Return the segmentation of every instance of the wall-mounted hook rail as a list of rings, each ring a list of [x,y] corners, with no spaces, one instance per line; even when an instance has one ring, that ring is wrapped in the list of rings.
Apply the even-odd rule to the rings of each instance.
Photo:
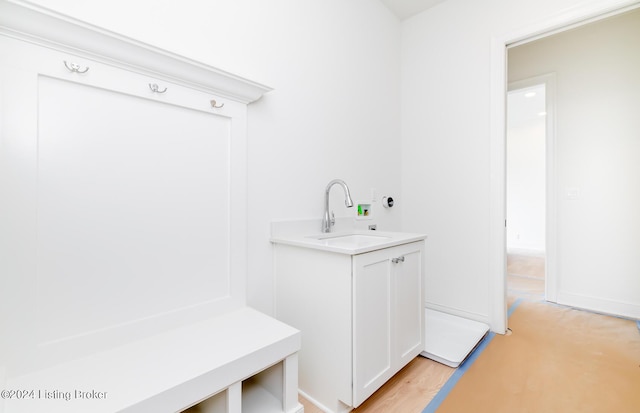
[[[216,108],[220,108],[224,107],[224,103],[221,104],[217,104],[217,101],[214,99],[213,98],[210,102],[212,107],[218,109]]]
[[[66,68],[71,72],[82,74],[87,72],[89,69],[89,67],[85,67],[85,69],[81,71],[81,66],[75,63],[68,63],[67,61],[63,61]]]
[[[154,83],[152,85],[150,82],[149,86],[150,90],[155,93],[165,93],[167,90],[166,86],[163,90],[160,90],[158,85]]]

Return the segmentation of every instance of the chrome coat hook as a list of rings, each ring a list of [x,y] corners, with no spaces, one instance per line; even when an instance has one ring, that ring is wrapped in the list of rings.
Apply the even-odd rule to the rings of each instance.
[[[154,83],[152,85],[150,82],[149,86],[150,90],[155,93],[165,93],[167,90],[166,86],[163,90],[159,90],[159,86],[158,85]]]
[[[80,70],[81,66],[75,63],[67,63],[67,61],[63,61],[66,68],[71,72],[82,74],[87,72],[89,69],[89,67],[85,67],[85,70]]]
[[[214,99],[213,98],[210,102],[212,107],[215,108],[220,108],[224,107],[224,103],[220,104],[217,104],[217,101]]]

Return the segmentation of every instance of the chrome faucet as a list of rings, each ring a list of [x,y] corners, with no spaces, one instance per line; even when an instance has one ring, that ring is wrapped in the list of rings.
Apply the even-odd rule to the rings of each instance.
[[[340,185],[343,189],[345,194],[345,203],[346,207],[351,208],[354,204],[350,194],[350,191],[346,183],[342,180],[338,179],[333,179],[327,186],[325,192],[325,205],[324,214],[322,222],[322,232],[327,233],[331,231],[331,226],[335,225],[335,217],[332,211],[331,214],[331,218],[329,215],[329,195],[331,187],[336,184]]]

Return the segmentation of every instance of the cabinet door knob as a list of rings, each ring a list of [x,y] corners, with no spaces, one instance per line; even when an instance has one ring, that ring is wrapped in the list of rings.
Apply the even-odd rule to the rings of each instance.
[[[404,262],[406,257],[402,256],[397,258],[392,258],[392,260],[391,261],[396,264],[401,263],[399,262]]]

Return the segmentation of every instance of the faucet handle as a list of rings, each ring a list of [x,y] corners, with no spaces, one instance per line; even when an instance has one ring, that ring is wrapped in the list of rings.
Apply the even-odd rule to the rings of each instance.
[[[335,216],[333,211],[331,211],[331,213],[330,226],[336,225],[335,224]]]

